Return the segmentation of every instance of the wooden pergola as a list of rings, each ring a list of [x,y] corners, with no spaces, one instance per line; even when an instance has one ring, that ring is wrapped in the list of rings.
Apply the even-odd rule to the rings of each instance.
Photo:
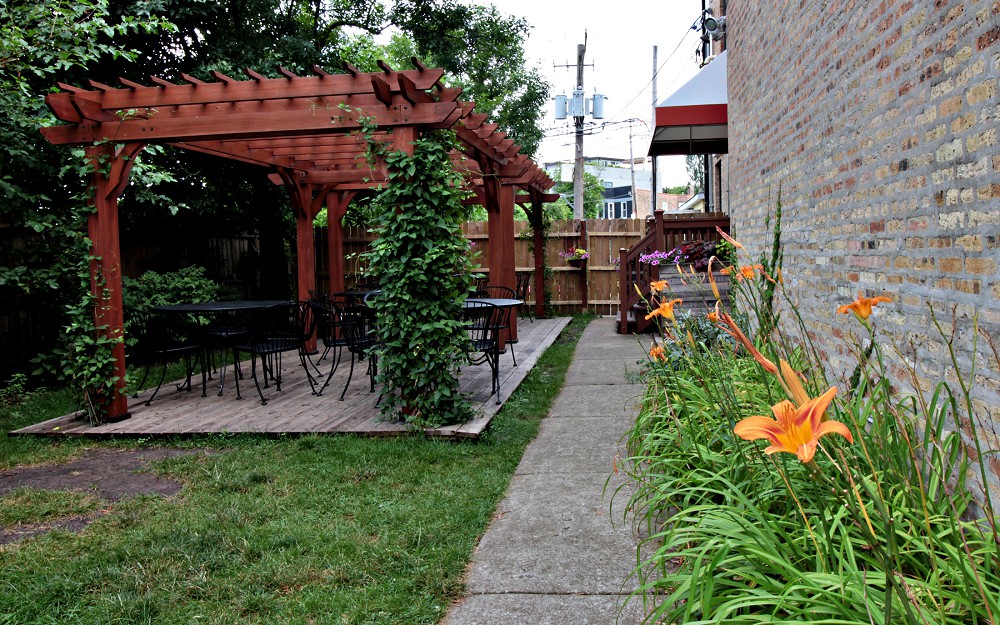
[[[414,70],[398,71],[379,61],[380,72],[363,73],[345,64],[346,73],[332,74],[314,65],[314,76],[300,76],[280,67],[281,78],[269,78],[246,68],[247,80],[238,80],[214,71],[212,83],[181,73],[182,85],[151,75],[151,87],[119,77],[121,89],[89,80],[89,90],[60,83],[61,92],[47,96],[46,103],[65,124],[40,129],[53,144],[85,146],[93,171],[90,181],[94,211],[87,224],[94,258],[92,288],[97,299],[96,322],[111,336],[123,336],[118,213],[118,199],[126,186],[135,157],[149,144],[168,145],[263,166],[274,182],[287,186],[297,224],[298,298],[304,300],[315,286],[313,219],[324,206],[328,208],[330,291],[343,290],[342,220],[354,195],[386,184],[385,164],[368,165],[365,146],[355,134],[364,119],[375,120],[376,136],[409,153],[420,132],[433,129],[453,129],[461,146],[452,159],[476,196],[471,201],[487,208],[491,243],[488,256],[491,283],[515,287],[514,206],[519,203],[540,216],[542,204],[558,198],[545,192],[555,184],[520,148],[470,103],[458,100],[462,90],[442,85],[443,69],[430,69],[413,58]],[[107,421],[129,417],[124,385],[125,362],[124,345],[119,342],[113,349],[119,381],[109,403]],[[542,241],[535,240],[535,293],[542,293]],[[540,297],[535,301],[540,315],[543,303]]]

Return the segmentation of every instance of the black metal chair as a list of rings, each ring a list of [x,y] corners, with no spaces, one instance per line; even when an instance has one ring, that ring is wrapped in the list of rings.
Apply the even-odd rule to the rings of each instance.
[[[531,283],[532,271],[520,271],[516,273],[516,279],[515,288],[516,298],[521,300],[525,303],[519,307],[519,316],[523,319],[526,313],[530,322],[533,323],[533,310],[527,303],[528,296]]]
[[[477,292],[489,285],[489,276],[482,274],[477,274],[473,279],[473,290]]]
[[[236,347],[249,340],[249,329],[246,311],[234,310],[221,310],[203,313],[208,320],[208,325],[204,329],[203,334],[210,371],[215,369],[215,355],[219,352],[223,353],[218,388],[218,395],[223,396],[226,373],[228,365],[225,359],[231,355],[233,367],[233,375],[239,378],[243,377],[239,362],[239,353]]]
[[[338,306],[343,307],[348,301],[344,298],[335,298],[326,297],[310,299],[309,303],[311,307],[316,324],[317,339],[322,342],[324,349],[318,360],[321,361],[327,358],[330,353],[334,353],[329,371],[323,384],[315,393],[321,396],[323,391],[328,386],[341,361],[344,348],[348,346],[348,342],[341,327],[338,311]]]
[[[375,348],[378,342],[375,310],[363,303],[349,301],[337,302],[332,303],[351,358],[349,375],[339,400],[343,401],[353,376],[355,360],[360,361],[368,360],[367,373],[370,379],[370,393],[375,391],[375,380],[378,373],[378,354]]]
[[[501,299],[518,299],[514,290],[508,287],[497,285],[487,285],[477,290],[477,297]],[[503,331],[509,329],[511,325],[511,316],[513,313],[513,308],[503,308],[498,312],[501,318],[500,325],[500,330]],[[516,358],[512,347],[510,350],[514,366],[517,366]],[[512,344],[517,343],[518,339],[509,339],[505,342]]]
[[[267,401],[263,394],[256,370],[256,362],[259,357],[264,378],[264,387],[268,387],[268,378],[274,380],[276,390],[281,391],[282,373],[282,355],[287,352],[296,351],[313,393],[316,394],[315,381],[310,370],[310,363],[306,349],[306,343],[315,330],[314,320],[311,308],[307,302],[291,302],[254,311],[249,316],[249,340],[234,347],[236,353],[247,352],[251,357],[251,375],[262,404],[266,405]],[[242,398],[239,387],[239,376],[234,376],[236,380],[237,398]]]
[[[473,301],[466,301],[463,307],[463,316],[469,336],[466,354],[468,362],[473,365],[487,364],[491,371],[491,394],[496,393],[496,403],[500,404],[499,356],[507,350],[500,348],[499,343],[500,326],[503,312],[500,308],[487,302]]]
[[[127,348],[129,363],[143,368],[143,373],[133,396],[137,398],[154,366],[160,366],[160,376],[154,391],[144,403],[148,407],[160,390],[164,381],[168,365],[173,362],[183,361],[185,365],[185,380],[178,386],[178,390],[192,391],[192,379],[196,363],[200,366],[202,379],[202,397],[206,396],[207,378],[207,357],[203,343],[198,340],[199,336],[196,321],[185,315],[145,313],[136,313],[129,316],[128,323],[130,344]]]

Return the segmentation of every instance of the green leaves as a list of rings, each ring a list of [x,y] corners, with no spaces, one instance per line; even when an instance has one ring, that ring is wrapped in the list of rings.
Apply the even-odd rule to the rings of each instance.
[[[448,155],[455,142],[453,133],[437,130],[415,141],[412,155],[389,149],[369,139],[370,156],[381,156],[389,167],[390,182],[375,200],[378,238],[366,256],[383,292],[374,301],[380,323],[379,369],[387,393],[381,409],[386,416],[401,416],[419,428],[467,421],[473,414],[470,406],[457,390],[458,368],[463,361],[467,334],[462,323],[461,303],[471,287],[472,267],[461,225],[468,217],[460,177],[453,169]]]

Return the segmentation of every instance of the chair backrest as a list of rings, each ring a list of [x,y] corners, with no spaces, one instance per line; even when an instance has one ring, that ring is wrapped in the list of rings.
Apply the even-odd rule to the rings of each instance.
[[[288,302],[253,311],[249,318],[250,343],[254,351],[282,351],[297,348],[311,335],[314,329],[309,305],[305,302]]]
[[[504,299],[517,299],[515,291],[509,287],[497,285],[488,285],[477,291],[477,295],[482,297]]]
[[[463,306],[463,317],[469,336],[468,351],[484,353],[497,351],[499,330],[502,322],[502,309],[491,303],[472,300],[465,302]]]
[[[349,349],[353,353],[363,353],[377,343],[376,321],[375,310],[363,304],[349,301],[334,301],[333,304],[340,326]]]
[[[184,345],[194,345],[201,337],[203,331],[194,315],[178,313],[164,313],[148,310],[141,311],[129,311],[125,320],[127,327],[125,336],[127,357],[130,364],[140,365],[155,361],[164,353]]]
[[[333,304],[333,299],[328,296],[313,297],[308,302],[316,328],[317,336],[323,343],[325,347],[331,347],[336,345],[336,333],[338,325],[338,320],[337,313]]]
[[[531,280],[532,272],[528,271],[521,271],[516,273],[516,277],[515,288],[516,298],[526,301],[529,292]]]
[[[473,283],[473,289],[477,292],[481,289],[486,287],[489,283],[489,275],[481,275],[474,278]]]

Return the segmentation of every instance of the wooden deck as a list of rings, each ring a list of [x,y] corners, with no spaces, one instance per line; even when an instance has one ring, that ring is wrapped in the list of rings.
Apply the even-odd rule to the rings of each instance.
[[[220,433],[304,434],[311,433],[386,436],[410,434],[415,430],[402,422],[383,421],[375,403],[379,392],[371,393],[364,363],[357,367],[344,401],[338,401],[349,371],[348,361],[341,364],[322,396],[313,395],[298,359],[293,356],[284,359],[282,391],[277,392],[273,385],[263,390],[268,403],[262,406],[249,374],[241,383],[242,399],[238,400],[230,373],[222,397],[210,380],[207,397],[201,397],[200,384],[191,392],[175,390],[176,384],[165,383],[149,407],[143,403],[153,390],[148,390],[129,400],[131,418],[95,427],[89,425],[78,412],[13,431],[9,435],[74,436],[105,438],[142,438]],[[518,326],[519,342],[513,346],[519,365],[514,367],[509,353],[501,357],[501,399],[506,400],[522,381],[547,347],[552,344],[569,321],[567,317],[552,319],[520,320]],[[423,430],[426,436],[446,438],[478,438],[500,408],[490,393],[490,372],[488,366],[463,366],[460,378],[461,390],[468,394],[478,416],[466,424]],[[327,364],[325,360],[320,366],[325,378]]]

